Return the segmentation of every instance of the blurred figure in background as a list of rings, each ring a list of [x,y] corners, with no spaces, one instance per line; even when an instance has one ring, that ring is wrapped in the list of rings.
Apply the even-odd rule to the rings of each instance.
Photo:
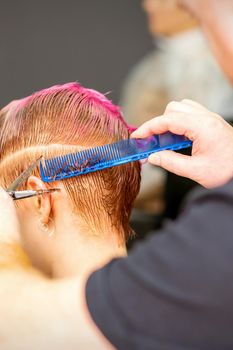
[[[224,76],[208,47],[207,43],[194,18],[186,11],[178,6],[176,0],[142,0],[142,5],[147,15],[149,29],[155,40],[155,49],[133,68],[123,87],[121,103],[126,120],[130,123],[137,126],[154,116],[162,114],[169,101],[187,98],[195,100],[229,120],[233,115],[233,89]],[[175,218],[184,197],[194,185],[193,181],[180,178],[173,174],[166,174],[160,169],[147,164],[143,166],[141,191],[136,202],[136,208],[147,214],[161,215],[163,208],[163,201],[165,197],[165,217]]]

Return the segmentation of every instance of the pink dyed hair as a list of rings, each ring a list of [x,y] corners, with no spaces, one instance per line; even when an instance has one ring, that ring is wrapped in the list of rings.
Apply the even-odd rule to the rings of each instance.
[[[1,146],[0,165],[0,180],[2,185],[6,186],[18,176],[34,159],[42,154],[47,157],[69,153],[77,150],[77,147],[90,147],[112,142],[130,137],[131,129],[124,120],[118,107],[108,100],[106,96],[92,89],[87,89],[76,83],[61,84],[35,93],[19,101],[15,101],[4,108],[0,113],[0,142]],[[98,230],[104,225],[103,217],[119,231],[119,236],[123,239],[127,239],[130,235],[129,219],[133,201],[138,193],[140,180],[140,167],[138,163],[131,163],[99,172],[64,180],[62,180],[72,200],[74,207],[93,230],[98,226]]]

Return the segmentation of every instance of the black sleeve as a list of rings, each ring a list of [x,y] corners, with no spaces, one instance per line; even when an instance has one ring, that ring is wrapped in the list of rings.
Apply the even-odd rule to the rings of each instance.
[[[167,224],[158,234],[153,235],[144,242],[137,245],[125,259],[116,259],[100,270],[93,273],[87,282],[86,291],[87,304],[93,319],[102,332],[117,349],[170,350],[196,350],[207,349],[212,350],[233,349],[233,181],[223,187],[212,191],[205,190],[195,194],[189,202],[178,220]]]

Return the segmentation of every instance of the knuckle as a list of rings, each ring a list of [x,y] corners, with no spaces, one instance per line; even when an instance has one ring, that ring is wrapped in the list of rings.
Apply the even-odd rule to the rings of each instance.
[[[215,130],[222,129],[224,126],[224,119],[218,115],[213,113],[211,113],[209,118],[208,123],[210,130]]]
[[[185,98],[186,99],[182,99],[181,102],[182,103],[193,103],[193,101],[189,99]]]
[[[174,111],[178,109],[179,109],[180,103],[176,101],[173,101],[169,102],[166,108],[165,112],[169,112]]]

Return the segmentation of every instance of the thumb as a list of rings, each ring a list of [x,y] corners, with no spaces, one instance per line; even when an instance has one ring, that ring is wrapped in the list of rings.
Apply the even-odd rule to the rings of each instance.
[[[193,157],[180,154],[173,151],[170,151],[166,150],[168,151],[163,151],[150,155],[148,159],[149,163],[159,166],[170,172],[171,172],[177,175],[193,179],[195,178],[195,162],[193,158]]]

